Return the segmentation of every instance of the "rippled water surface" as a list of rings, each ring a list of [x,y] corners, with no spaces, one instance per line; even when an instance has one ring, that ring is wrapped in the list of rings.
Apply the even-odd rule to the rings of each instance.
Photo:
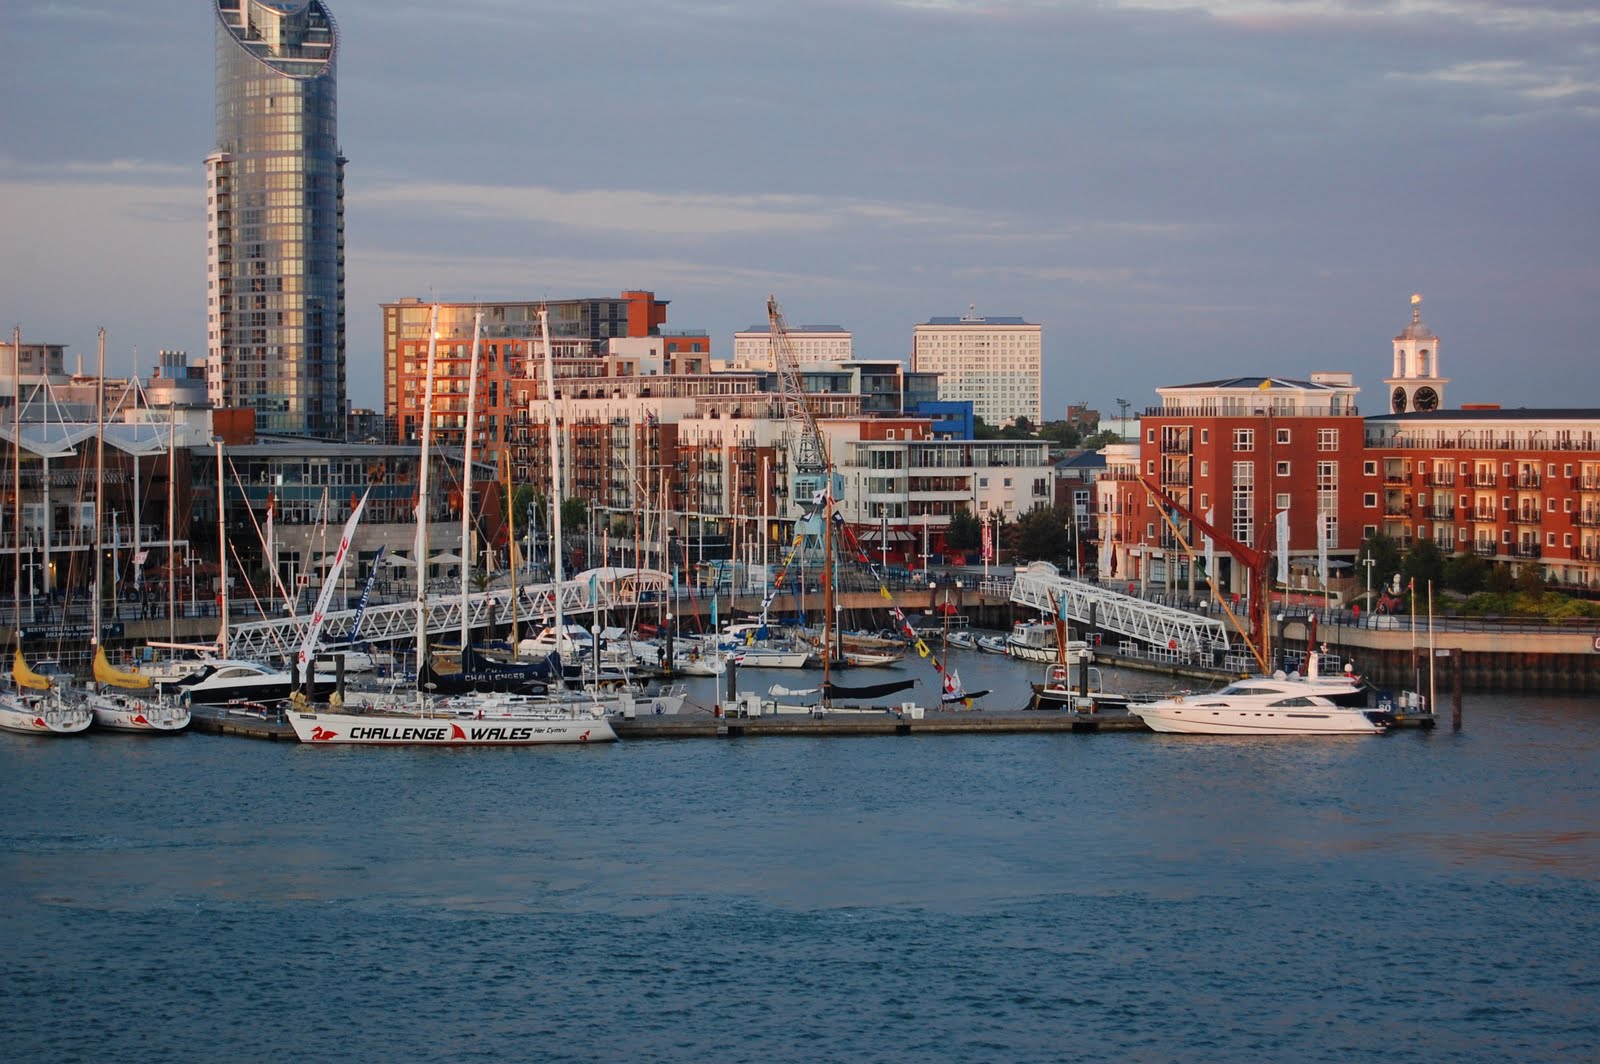
[[[99,735],[59,742],[1,735],[5,1058],[13,1060],[665,1060],[736,1061],[1350,1060],[1579,1061],[1600,1056],[1600,703],[1573,698],[1469,698],[1464,731],[1349,739],[1237,740],[1132,735],[641,741],[596,748],[431,750],[311,748],[198,735],[163,740]]]

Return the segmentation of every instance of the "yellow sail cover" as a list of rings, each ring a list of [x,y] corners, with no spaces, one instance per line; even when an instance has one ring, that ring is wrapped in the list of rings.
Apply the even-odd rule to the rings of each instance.
[[[112,666],[107,657],[103,646],[97,648],[93,664],[93,674],[96,681],[109,686],[127,689],[148,689],[153,685],[149,676],[122,671]]]
[[[52,685],[48,678],[34,672],[26,661],[19,646],[15,651],[13,667],[13,676],[14,680],[20,688],[28,688],[38,690],[50,690]]]

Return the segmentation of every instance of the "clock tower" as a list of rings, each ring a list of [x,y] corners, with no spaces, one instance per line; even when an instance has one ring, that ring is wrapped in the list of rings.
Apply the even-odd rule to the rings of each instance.
[[[1439,375],[1439,340],[1420,318],[1421,294],[1411,296],[1412,320],[1393,341],[1393,375],[1384,381],[1389,398],[1391,413],[1430,412],[1443,406],[1444,387],[1450,380]]]

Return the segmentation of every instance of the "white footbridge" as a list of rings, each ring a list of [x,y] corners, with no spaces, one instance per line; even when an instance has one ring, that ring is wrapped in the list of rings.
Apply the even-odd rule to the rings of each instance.
[[[1181,653],[1200,653],[1229,647],[1227,628],[1222,621],[1109,590],[1093,584],[1066,578],[1050,563],[1036,562],[1014,577],[1010,599],[1050,617],[1061,616],[1064,600],[1067,620],[1087,624],[1092,620],[1097,627],[1149,645]]]
[[[669,575],[660,571],[610,567],[587,571],[559,584],[560,604],[564,620],[583,624],[593,613],[665,602],[672,584]],[[421,614],[428,633],[460,636],[464,609],[468,628],[474,630],[493,625],[508,625],[513,618],[512,589],[508,585],[467,595],[430,595]],[[267,660],[291,656],[298,650],[309,617],[299,616],[230,625],[227,650],[231,657]],[[416,601],[370,606],[363,612],[359,637],[365,643],[405,647],[416,643],[419,611]],[[555,584],[518,585],[515,590],[515,616],[518,622],[534,626],[554,619],[556,599]],[[348,644],[357,610],[347,609],[326,613],[318,643],[323,650]]]

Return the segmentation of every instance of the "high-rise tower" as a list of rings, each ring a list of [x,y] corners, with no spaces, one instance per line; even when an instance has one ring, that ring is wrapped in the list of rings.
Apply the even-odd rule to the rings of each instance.
[[[258,431],[329,437],[343,436],[346,399],[343,204],[343,159],[336,138],[336,23],[322,0],[215,0],[216,146],[206,160],[208,204],[208,392],[212,405],[255,408]]]

